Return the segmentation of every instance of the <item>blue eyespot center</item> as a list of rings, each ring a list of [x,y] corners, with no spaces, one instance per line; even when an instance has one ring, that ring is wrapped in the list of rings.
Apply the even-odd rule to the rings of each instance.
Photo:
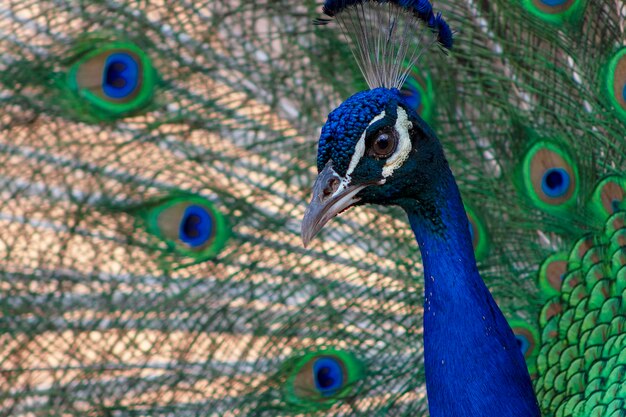
[[[564,168],[552,168],[547,170],[543,176],[541,185],[543,191],[548,197],[555,198],[561,197],[566,194],[570,186],[570,182],[571,182],[569,173]]]
[[[530,342],[524,336],[520,335],[515,335],[518,346],[523,355],[526,356],[527,353],[530,347]]]
[[[626,85],[625,83],[623,88],[622,95],[622,96],[625,101],[626,101]]]
[[[103,73],[102,87],[103,91],[108,97],[116,99],[121,99],[125,98],[135,90],[139,82],[139,64],[129,53],[118,52],[110,55],[105,62]]]
[[[540,0],[546,5],[552,7],[560,6],[566,3],[569,0]]]
[[[206,244],[212,235],[213,223],[210,213],[205,208],[195,205],[193,205],[186,208],[185,212],[181,220],[179,230],[179,239],[193,248]]]
[[[343,370],[340,364],[336,359],[328,357],[318,359],[314,364],[313,370],[315,385],[318,391],[324,396],[330,396],[336,394],[337,390],[342,388],[344,381]]]
[[[613,199],[611,202],[612,212],[614,213],[619,211],[622,201],[617,199]]]

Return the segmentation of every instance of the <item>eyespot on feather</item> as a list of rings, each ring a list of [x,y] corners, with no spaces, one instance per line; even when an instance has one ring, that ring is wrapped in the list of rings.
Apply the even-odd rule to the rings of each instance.
[[[95,45],[92,49],[82,52],[79,59],[70,67],[67,77],[67,82],[70,89],[79,98],[89,103],[97,109],[115,117],[119,117],[140,110],[151,101],[156,81],[156,74],[149,58],[140,48],[130,42],[111,42],[101,45]]]
[[[626,47],[623,47],[614,54],[610,59],[604,70],[604,85],[603,92],[621,120],[626,123]]]
[[[290,359],[283,365],[282,370],[286,377],[283,387],[283,393],[285,401],[303,411],[324,410],[330,408],[333,404],[357,393],[358,389],[358,382],[364,377],[364,365],[352,353],[335,349],[324,349],[309,353]]]
[[[624,202],[624,198],[626,195],[626,178],[620,176],[614,175],[605,178],[598,182],[589,201],[589,209],[594,215],[598,221],[603,221],[620,209],[620,205]]]
[[[552,142],[543,140],[535,143],[526,154],[524,158],[522,171],[525,193],[536,206],[545,211],[561,210],[570,207],[575,204],[579,191],[578,169],[573,160],[568,153]]]
[[[226,244],[230,233],[225,217],[208,201],[202,198],[193,196],[194,197],[177,197],[161,202],[148,210],[145,216],[148,232],[159,238],[176,251],[184,255],[200,260],[210,259],[220,253]]]
[[[529,324],[525,321],[520,319],[514,319],[509,321],[509,325],[510,325],[516,338],[519,347],[526,361],[530,375],[536,373],[536,358],[539,351],[540,336],[537,327]]]
[[[470,206],[466,204],[465,208],[469,224],[469,228],[475,255],[477,261],[482,261],[488,256],[490,249],[490,243],[487,229],[483,220]]]
[[[587,5],[587,0],[522,0],[522,7],[537,17],[547,22],[554,24],[561,24],[565,22],[573,23],[577,23],[582,17]]]
[[[538,282],[539,288],[542,294],[546,298],[550,298],[559,295],[561,291],[561,285],[568,268],[568,255],[565,253],[558,253],[549,256],[544,260],[539,269]]]
[[[400,93],[406,105],[413,110],[425,121],[431,125],[434,117],[435,104],[433,87],[431,77],[427,74],[423,74],[414,66],[400,91]]]

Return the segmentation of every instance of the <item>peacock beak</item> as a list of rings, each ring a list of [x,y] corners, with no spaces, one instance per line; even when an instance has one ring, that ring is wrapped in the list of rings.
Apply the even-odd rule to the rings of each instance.
[[[360,191],[368,186],[373,184],[372,182],[355,185],[350,184],[348,180],[340,176],[334,171],[331,160],[319,174],[313,186],[312,199],[308,207],[305,212],[302,224],[301,235],[305,248],[324,226],[330,220],[341,212],[359,201],[356,196]]]

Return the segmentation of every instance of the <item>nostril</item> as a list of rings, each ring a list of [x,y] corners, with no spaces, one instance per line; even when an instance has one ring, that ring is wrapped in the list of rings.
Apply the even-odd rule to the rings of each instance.
[[[339,186],[340,182],[337,178],[332,178],[328,180],[328,181],[322,192],[324,198],[327,198],[335,193]]]

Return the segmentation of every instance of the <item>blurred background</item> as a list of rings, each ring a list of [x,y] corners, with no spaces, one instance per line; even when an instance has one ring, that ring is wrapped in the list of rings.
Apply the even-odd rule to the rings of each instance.
[[[0,14],[0,416],[158,416],[427,415],[421,350],[422,281],[419,251],[402,212],[392,208],[357,208],[334,220],[308,250],[301,247],[300,224],[315,175],[316,142],[327,114],[347,97],[366,87],[339,28],[312,25],[321,14],[320,1],[2,0]],[[623,151],[610,146],[623,133],[624,123],[607,98],[597,93],[603,66],[624,38],[625,3],[606,1],[586,5],[588,19],[575,14],[551,25],[580,23],[575,42],[531,12],[525,2],[440,0],[435,4],[456,32],[457,47],[448,57],[434,47],[413,71],[403,91],[442,139],[467,204],[482,274],[499,301],[510,300],[507,312],[525,318],[538,307],[531,297],[512,301],[511,293],[521,288],[533,293],[537,259],[568,239],[532,231],[525,213],[537,209],[529,202],[504,209],[502,202],[515,192],[515,163],[530,126],[542,125],[540,136],[560,132],[569,140],[584,131],[587,149],[578,162],[596,178],[624,166]],[[363,376],[337,402],[322,398],[304,401],[297,381],[310,353],[345,351],[364,364]],[[513,232],[503,226],[505,219],[524,226]]]

